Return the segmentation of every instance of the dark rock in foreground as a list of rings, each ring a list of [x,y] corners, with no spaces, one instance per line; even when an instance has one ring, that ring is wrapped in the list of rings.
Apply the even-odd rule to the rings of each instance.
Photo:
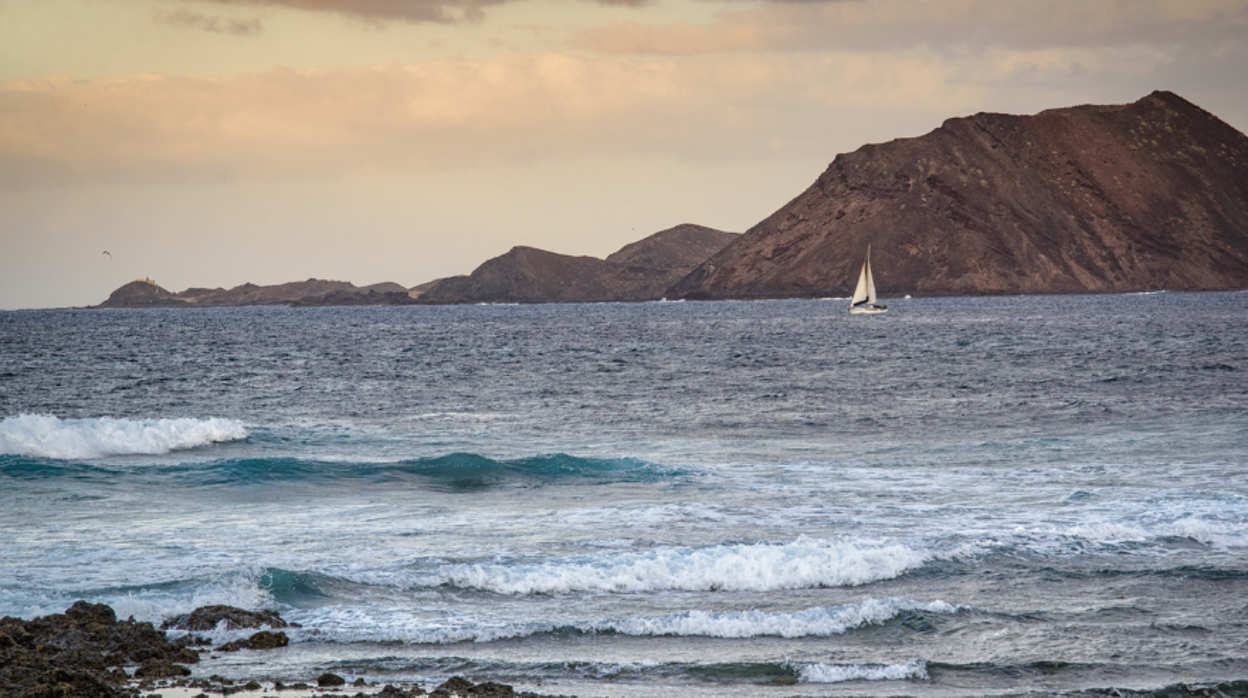
[[[210,605],[195,609],[192,613],[168,619],[162,623],[161,628],[203,632],[212,631],[224,622],[226,630],[270,628],[282,628],[289,627],[288,623],[281,618],[279,614],[273,611],[263,611],[255,612],[224,605]]]
[[[171,641],[150,623],[118,620],[109,606],[78,601],[63,614],[55,614],[26,621],[10,617],[0,618],[0,695],[28,698],[44,698],[86,696],[110,698],[128,695],[123,689],[128,677],[122,665],[139,664],[139,672],[166,676],[190,673],[184,666],[179,670],[171,667],[199,661],[198,654],[182,644]]]
[[[209,679],[190,679],[191,670],[184,665],[199,662],[199,655],[187,645],[196,641],[187,636],[171,643],[163,631],[146,622],[118,621],[112,607],[78,601],[63,613],[26,620],[10,617],[0,618],[0,698],[132,698],[139,689],[128,684],[131,678],[123,667],[137,665],[133,678],[141,681],[140,688],[168,685],[196,688],[226,694],[240,690],[260,690],[260,684],[254,680],[238,683],[215,676]],[[223,622],[229,627],[292,627],[272,611],[252,612],[227,606],[209,606],[164,623],[164,627],[211,631]],[[461,677],[453,677],[433,691],[432,695],[457,695],[475,698],[544,698],[535,694],[515,691],[511,686],[489,682],[475,684]],[[285,646],[288,640],[283,632],[259,631],[230,649],[266,649]],[[387,686],[377,695],[389,698],[407,698],[430,695],[418,687],[402,688]],[[317,686],[336,688],[346,684],[343,678],[327,672],[317,679]],[[298,683],[289,688],[311,688],[306,684]],[[285,688],[279,681],[273,688],[279,691]]]
[[[870,243],[876,285],[881,294],[965,295],[1118,292],[1157,290],[1232,290],[1248,288],[1248,137],[1206,111],[1170,92],[1156,92],[1132,104],[1055,109],[1029,116],[984,113],[950,120],[924,136],[864,147],[838,156],[810,188],[670,288],[668,298],[708,299],[849,296]]]
[[[254,634],[247,638],[227,643],[217,648],[217,651],[226,652],[231,652],[244,649],[257,650],[273,649],[289,645],[289,637],[282,632],[262,631]]]
[[[332,687],[343,686],[346,682],[344,678],[332,673],[326,672],[317,678],[317,685],[320,687]]]

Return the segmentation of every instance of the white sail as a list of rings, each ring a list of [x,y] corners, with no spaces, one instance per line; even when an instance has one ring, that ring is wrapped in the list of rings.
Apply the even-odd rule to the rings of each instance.
[[[857,305],[868,300],[869,296],[874,294],[874,288],[871,279],[868,265],[864,261],[860,274],[850,305]]]
[[[877,303],[877,296],[870,264],[870,246],[868,246],[866,258],[862,267],[856,288],[851,301],[850,312],[855,314],[862,313],[879,313],[886,312],[887,307]]]

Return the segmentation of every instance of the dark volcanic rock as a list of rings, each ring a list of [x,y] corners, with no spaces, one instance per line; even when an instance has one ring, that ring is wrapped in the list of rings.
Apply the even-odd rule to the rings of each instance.
[[[135,678],[148,679],[153,679],[189,676],[192,672],[188,667],[161,660],[153,660],[143,664],[134,673]]]
[[[274,611],[263,611],[255,612],[225,605],[210,605],[198,608],[189,614],[178,616],[164,621],[161,625],[162,629],[173,629],[204,632],[214,630],[219,624],[224,623],[227,630],[269,628],[282,628],[291,627]]]
[[[232,641],[216,648],[219,652],[231,652],[245,649],[256,650],[264,650],[287,646],[290,642],[288,637],[284,632],[260,631],[244,639]]]
[[[869,243],[880,294],[994,294],[1248,289],[1248,137],[1196,106],[1169,92],[1156,92],[1130,105],[1071,107],[1028,116],[985,114],[949,120],[926,136],[867,146],[837,158],[810,188],[669,289],[671,298],[747,298],[849,295]]]
[[[474,698],[544,698],[540,696],[529,692],[516,692],[512,686],[493,682],[484,682],[476,684],[460,676],[454,676],[436,688],[430,695],[456,695]]]
[[[342,686],[346,684],[345,678],[332,673],[326,672],[317,678],[317,685],[320,687],[333,687]]]
[[[162,666],[175,673],[175,665],[198,662],[198,656],[194,651],[168,641],[165,634],[148,623],[138,623],[132,619],[118,622],[113,611],[109,606],[78,601],[63,614],[55,614],[26,621],[10,617],[0,618],[0,696],[55,697],[89,696],[105,698],[128,695],[121,689],[128,677],[120,667],[127,664],[140,664],[144,667]]]
[[[474,688],[474,684],[463,677],[459,676],[453,676],[435,689],[434,693],[441,692],[451,694],[449,693],[465,694]]]
[[[447,303],[507,302],[521,303],[627,301],[658,300],[669,286],[739,235],[687,224],[657,233],[623,248],[604,260],[591,257],[562,255],[530,247],[519,246],[480,265],[471,275],[442,279],[418,290],[421,301]]]

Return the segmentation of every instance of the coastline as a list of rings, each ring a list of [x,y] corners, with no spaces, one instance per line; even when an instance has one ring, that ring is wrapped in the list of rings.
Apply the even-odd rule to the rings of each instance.
[[[203,652],[263,651],[286,646],[289,638],[277,628],[293,627],[271,611],[253,612],[229,606],[206,606],[186,615],[166,620],[159,629],[149,622],[118,620],[112,607],[79,600],[64,612],[25,620],[6,616],[0,620],[0,695],[18,698],[89,696],[100,698],[194,698],[213,695],[251,697],[278,695],[297,698],[317,696],[405,698],[428,695],[467,698],[566,698],[517,691],[508,685],[491,682],[475,683],[456,675],[429,691],[416,684],[377,684],[358,679],[349,684],[342,676],[327,672],[311,680],[261,682],[254,680],[232,680],[220,676],[194,677],[189,665],[199,664]],[[211,644],[207,638],[192,634],[216,628],[232,630],[257,629],[246,639],[227,643],[214,649],[197,649]],[[171,640],[166,630],[189,631]]]

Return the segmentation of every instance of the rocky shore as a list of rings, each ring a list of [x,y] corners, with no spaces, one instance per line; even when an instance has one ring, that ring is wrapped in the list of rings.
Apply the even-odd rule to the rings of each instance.
[[[0,698],[155,698],[162,695],[199,697],[255,693],[261,691],[287,695],[378,696],[385,698],[406,698],[418,696],[458,696],[464,698],[544,698],[535,694],[515,691],[511,686],[491,682],[475,683],[457,676],[428,691],[418,686],[374,685],[358,679],[348,687],[345,678],[329,673],[304,680],[263,685],[256,681],[233,681],[217,676],[195,678],[189,665],[198,663],[202,651],[229,652],[243,649],[262,650],[286,646],[289,640],[281,628],[293,627],[273,611],[253,612],[227,606],[208,606],[164,622],[158,630],[152,623],[118,619],[113,609],[106,605],[78,601],[63,613],[26,620],[10,617],[0,618]],[[222,625],[229,630],[256,629],[249,637],[213,648],[210,641],[193,633],[210,631]],[[171,641],[166,630],[184,631]]]

